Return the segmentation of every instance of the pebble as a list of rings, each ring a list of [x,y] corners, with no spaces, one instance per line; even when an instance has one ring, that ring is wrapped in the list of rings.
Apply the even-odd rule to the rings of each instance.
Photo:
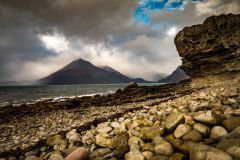
[[[221,126],[215,126],[211,129],[210,138],[214,139],[218,139],[222,137],[227,135],[228,133],[226,129]]]
[[[192,130],[190,129],[192,129],[190,125],[186,124],[181,124],[175,129],[174,134],[174,135],[176,138],[180,138],[190,131]]]

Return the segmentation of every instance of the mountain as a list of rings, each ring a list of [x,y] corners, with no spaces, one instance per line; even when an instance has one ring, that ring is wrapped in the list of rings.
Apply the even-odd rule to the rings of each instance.
[[[119,75],[125,76],[123,74],[112,68],[108,66],[102,66],[101,68],[107,71],[118,74]],[[155,82],[144,80],[146,79],[140,78],[131,78],[131,82],[132,81],[139,83],[153,83]]]
[[[180,67],[176,67],[178,68],[174,71],[168,76],[159,80],[158,83],[173,83],[178,82],[182,80],[187,79],[190,77],[184,73],[186,72],[184,72]]]
[[[79,59],[72,62],[63,68],[52,74],[46,77],[39,80],[37,81],[43,84],[61,85],[68,84],[96,84],[117,83],[128,83],[134,80],[130,78],[113,69],[110,67],[106,66],[101,68],[96,66],[95,66],[89,62],[82,59]]]

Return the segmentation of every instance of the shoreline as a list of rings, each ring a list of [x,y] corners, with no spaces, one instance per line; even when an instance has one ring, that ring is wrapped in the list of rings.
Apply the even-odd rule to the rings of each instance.
[[[25,152],[32,149],[35,146],[42,143],[47,137],[61,132],[65,133],[73,128],[80,127],[87,129],[86,125],[89,126],[98,122],[103,121],[111,117],[118,117],[127,112],[140,109],[145,105],[153,104],[153,105],[165,99],[171,98],[175,98],[178,94],[176,94],[177,88],[182,85],[187,86],[189,85],[189,81],[185,81],[179,84],[171,84],[160,86],[131,88],[119,91],[113,94],[83,97],[77,99],[82,102],[77,105],[91,101],[96,103],[96,98],[102,101],[97,105],[92,105],[88,103],[79,107],[72,106],[71,101],[76,99],[66,100],[68,101],[50,103],[48,102],[39,102],[33,105],[18,106],[21,108],[14,112],[9,108],[3,112],[0,107],[0,115],[8,113],[1,121],[0,130],[6,131],[10,128],[15,128],[6,135],[0,135],[1,146],[0,147],[0,156],[9,155],[20,155]],[[125,94],[129,95],[127,98],[126,95],[119,99],[119,104],[115,103],[114,98]],[[179,89],[179,95],[183,95],[187,92],[189,92],[184,86],[185,90]],[[153,92],[159,92],[159,88],[170,90],[167,95],[165,91],[155,94]],[[143,90],[147,91],[142,95],[135,95],[132,93],[142,93]],[[130,101],[125,99],[130,97],[129,96],[135,100]],[[57,123],[61,124],[60,130],[54,130],[59,127]],[[39,106],[42,106],[37,111],[33,109]],[[50,128],[55,125],[55,129]],[[26,110],[31,107],[30,111]],[[47,104],[49,106],[42,107]],[[71,119],[71,123],[67,121]],[[41,133],[37,136],[37,132]],[[23,133],[25,132],[31,132],[29,133]],[[51,124],[51,126],[47,127]]]

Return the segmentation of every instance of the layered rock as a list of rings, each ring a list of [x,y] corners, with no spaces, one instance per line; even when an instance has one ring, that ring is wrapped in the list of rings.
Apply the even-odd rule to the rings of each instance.
[[[227,14],[229,15],[212,16],[206,19],[203,24],[195,25],[190,27],[186,27],[176,35],[175,40],[175,44],[180,56],[182,57],[182,64],[181,68],[192,78],[201,77],[205,77],[209,75],[215,75],[223,73],[235,72],[235,73],[240,71],[240,15]]]

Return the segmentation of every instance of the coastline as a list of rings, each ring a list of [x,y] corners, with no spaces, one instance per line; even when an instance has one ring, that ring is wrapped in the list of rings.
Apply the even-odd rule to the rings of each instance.
[[[125,113],[140,109],[144,106],[155,105],[167,99],[176,98],[176,97],[190,92],[187,87],[191,81],[183,81],[182,83],[176,84],[170,84],[159,86],[130,88],[119,90],[116,93],[104,95],[86,96],[56,102],[42,101],[27,105],[25,104],[11,108],[0,108],[0,116],[2,117],[0,126],[2,133],[0,137],[1,144],[0,149],[0,156],[12,155],[19,156],[28,151],[41,145],[49,136],[60,133],[66,133],[73,128],[78,128],[82,131],[88,129],[92,125],[96,125],[103,121],[114,118],[119,117]],[[118,103],[115,103],[117,99]],[[9,133],[5,133],[8,131],[9,129]]]

